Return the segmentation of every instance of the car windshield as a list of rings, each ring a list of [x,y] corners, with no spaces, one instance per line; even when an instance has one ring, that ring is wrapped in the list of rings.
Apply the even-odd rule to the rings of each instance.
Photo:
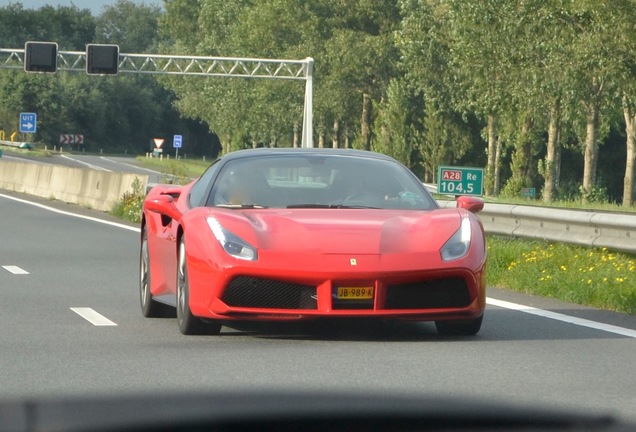
[[[215,182],[208,204],[212,206],[241,207],[310,208],[363,208],[428,210],[436,208],[436,204],[421,183],[407,169],[395,162],[380,159],[352,156],[318,155],[314,154],[296,155],[281,155],[244,158],[230,161],[222,168]]]

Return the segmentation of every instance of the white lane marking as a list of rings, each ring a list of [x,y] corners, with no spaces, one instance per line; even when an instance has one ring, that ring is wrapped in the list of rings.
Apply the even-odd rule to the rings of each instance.
[[[19,202],[37,207],[53,212],[68,216],[84,219],[103,224],[113,226],[131,231],[140,232],[140,228],[126,225],[101,219],[83,215],[73,213],[60,210],[41,204],[21,199],[14,197],[8,195],[0,194],[0,197],[5,198]]]
[[[26,271],[17,266],[11,265],[5,265],[7,266],[2,266],[3,268],[13,274],[18,275],[23,275],[28,274],[30,273]]]
[[[513,310],[563,322],[616,334],[633,338],[636,338],[636,330],[629,329],[621,327],[567,315],[518,304],[491,298],[486,298],[487,304]]]
[[[73,158],[69,157],[65,155],[61,155],[61,157],[87,166],[90,168],[97,170],[109,172],[113,172],[112,171],[102,167],[92,164]]]
[[[90,308],[82,307],[77,307],[73,308],[69,308],[73,311],[89,322],[96,326],[117,326],[117,324],[102,315]]]
[[[131,167],[140,170],[147,171],[154,174],[162,174],[161,172],[149,169],[139,166],[124,162],[118,161],[102,156],[99,157],[102,159],[108,161],[115,164],[119,164]]]

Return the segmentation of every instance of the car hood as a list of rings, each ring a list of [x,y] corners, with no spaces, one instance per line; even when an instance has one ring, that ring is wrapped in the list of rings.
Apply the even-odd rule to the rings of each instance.
[[[382,254],[436,251],[460,228],[461,213],[470,214],[464,210],[454,209],[441,209],[429,211],[417,211],[362,209],[270,209],[228,210],[210,211],[223,226],[261,250],[265,250],[343,254]]]

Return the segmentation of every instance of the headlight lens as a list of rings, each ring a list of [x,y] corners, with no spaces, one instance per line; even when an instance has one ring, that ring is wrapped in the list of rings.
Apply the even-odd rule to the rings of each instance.
[[[459,230],[448,240],[440,250],[442,259],[445,261],[452,261],[464,257],[468,252],[470,246],[471,236],[471,224],[470,220],[467,216],[463,216]]]
[[[248,243],[222,226],[215,217],[208,217],[207,222],[212,232],[217,240],[228,254],[239,259],[254,261],[257,260],[257,250]]]

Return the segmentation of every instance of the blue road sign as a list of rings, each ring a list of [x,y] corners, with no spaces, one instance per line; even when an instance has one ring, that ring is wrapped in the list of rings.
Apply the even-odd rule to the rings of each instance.
[[[21,133],[35,133],[37,129],[37,113],[20,113],[20,124],[19,129]]]
[[[182,135],[174,135],[173,142],[173,147],[176,148],[181,148],[182,146]]]

